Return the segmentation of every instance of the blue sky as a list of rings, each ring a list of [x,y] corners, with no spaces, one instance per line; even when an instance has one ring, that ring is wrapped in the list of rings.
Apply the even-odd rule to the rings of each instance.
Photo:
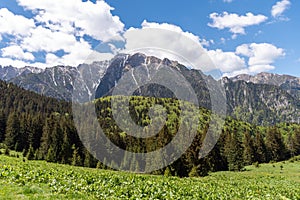
[[[154,28],[165,29],[170,32],[170,39],[176,34],[181,34],[191,39],[198,41],[219,70],[225,75],[231,76],[242,73],[254,74],[265,71],[283,74],[290,74],[300,77],[300,50],[298,37],[300,30],[300,1],[290,0],[235,0],[171,1],[163,1],[153,0],[149,1],[131,0],[122,1],[118,0],[96,1],[91,2],[78,0],[71,1],[67,0],[56,1],[46,0],[12,0],[8,1],[0,0],[0,66],[13,65],[19,67],[30,65],[41,67],[50,67],[58,64],[62,64],[75,66],[89,59],[108,59],[123,48],[138,48],[139,44],[151,45],[151,41],[146,41],[150,33],[146,28]],[[184,55],[193,61],[194,58],[187,55],[192,52],[185,45],[178,42],[176,46],[176,53]],[[169,48],[168,44],[163,42],[165,32],[157,31],[155,37],[162,47]],[[98,51],[93,51],[96,46]],[[133,29],[134,33],[130,33]]]

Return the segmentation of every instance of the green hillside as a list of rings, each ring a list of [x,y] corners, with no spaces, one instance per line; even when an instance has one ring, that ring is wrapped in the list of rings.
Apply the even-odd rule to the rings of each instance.
[[[240,172],[221,172],[211,173],[209,176],[200,178],[184,178],[160,176],[136,174],[78,167],[73,166],[49,163],[42,161],[31,161],[23,160],[22,156],[14,157],[9,157],[2,154],[0,157],[0,199],[91,199],[300,199],[300,158],[284,162],[269,164],[261,164],[258,168],[254,166],[250,166],[246,167],[246,171]],[[11,153],[11,155],[18,153]]]

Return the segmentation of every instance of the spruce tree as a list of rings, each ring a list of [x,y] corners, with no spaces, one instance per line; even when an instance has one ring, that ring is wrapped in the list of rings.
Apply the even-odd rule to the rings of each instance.
[[[255,160],[255,152],[254,147],[253,140],[250,133],[247,131],[244,136],[243,145],[244,149],[243,154],[244,163],[247,165],[251,165]]]
[[[255,149],[255,162],[261,163],[265,163],[267,160],[267,151],[263,136],[262,135],[260,132],[257,132],[255,135],[254,145]]]
[[[300,155],[300,128],[297,128],[295,131],[293,139],[293,145],[295,149],[295,155]]]
[[[27,153],[26,158],[29,160],[34,160],[35,158],[35,152],[32,146],[30,144],[30,146]]]
[[[4,141],[5,136],[6,124],[6,117],[3,111],[4,110],[0,110],[0,143]]]
[[[266,139],[266,145],[268,152],[268,160],[272,160],[277,162],[280,161],[281,161],[287,158],[287,150],[283,140],[282,136],[277,127],[273,126],[275,127],[270,127],[267,132]]]
[[[56,162],[53,148],[51,145],[50,148],[49,148],[47,153],[46,160],[48,162]]]
[[[17,142],[17,141],[20,136],[20,122],[18,116],[15,112],[12,112],[9,116],[7,121],[6,130],[5,139],[4,143],[8,146],[9,149],[14,149],[15,147],[18,148],[14,150],[21,151],[22,149],[21,150],[17,144],[16,146]]]
[[[238,137],[238,134],[236,128],[233,133],[233,134],[228,133],[226,139],[225,150],[226,156],[227,154],[228,169],[231,171],[239,171],[244,167],[243,156],[243,150],[242,145]]]
[[[75,145],[73,146],[74,152],[73,150],[72,165],[75,166],[82,166],[82,161],[81,157],[79,153],[79,149],[75,147]]]

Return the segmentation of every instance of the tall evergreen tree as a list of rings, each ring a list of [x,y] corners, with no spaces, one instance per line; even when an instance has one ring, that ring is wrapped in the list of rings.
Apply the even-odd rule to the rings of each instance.
[[[294,135],[293,140],[293,144],[295,151],[295,155],[300,155],[300,127],[296,129]]]
[[[4,143],[9,147],[7,148],[13,149],[16,147],[17,147],[16,151],[20,151],[23,150],[19,148],[17,144],[17,141],[20,136],[20,122],[17,113],[13,112],[9,115],[7,122],[6,129],[5,139]]]
[[[251,165],[255,160],[255,151],[254,147],[253,140],[250,133],[247,131],[244,135],[243,141],[243,145],[244,149],[243,154],[244,163],[247,165]]]
[[[42,118],[41,114],[37,114],[37,115],[31,118],[31,122],[30,129],[28,137],[28,141],[29,145],[31,145],[34,149],[38,149],[40,146],[41,139],[43,131],[44,121]]]
[[[278,162],[276,161],[281,161],[287,158],[287,150],[283,139],[282,136],[277,127],[273,126],[268,129],[266,137],[266,145],[268,153],[268,160],[272,160]]]
[[[18,138],[17,139],[17,143],[19,144],[19,148],[22,149],[26,149],[26,151],[29,147],[28,138],[30,134],[31,128],[31,119],[29,114],[23,113],[20,116],[20,134]]]
[[[291,157],[294,157],[296,154],[295,142],[294,140],[293,133],[291,132],[289,132],[286,140],[286,146],[289,152]]]
[[[50,146],[47,153],[45,160],[48,162],[55,162],[56,160],[53,148],[54,147]]]
[[[72,165],[77,166],[82,166],[82,159],[79,153],[79,149],[75,147],[77,146],[73,145],[73,154],[72,161]]]
[[[255,162],[263,163],[267,161],[267,150],[264,140],[264,138],[260,132],[258,131],[257,133],[256,131],[254,143],[255,151]]]
[[[225,147],[225,152],[227,156],[228,167],[230,171],[239,171],[244,167],[243,156],[243,149],[242,144],[239,139],[238,136],[237,130],[235,129],[233,133],[228,133],[227,135]]]
[[[0,143],[4,141],[5,136],[6,124],[6,117],[3,110],[1,108],[0,113]]]
[[[33,160],[35,157],[35,152],[32,146],[30,145],[29,149],[28,150],[28,154],[27,152],[26,158],[29,160]]]

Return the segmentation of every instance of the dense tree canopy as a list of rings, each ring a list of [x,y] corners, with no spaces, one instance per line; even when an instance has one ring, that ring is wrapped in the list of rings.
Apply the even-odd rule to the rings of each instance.
[[[208,109],[198,108],[198,116],[189,116],[199,118],[199,124],[188,125],[180,117],[183,111],[178,100],[169,98],[140,97],[136,96],[130,98],[129,105],[130,116],[135,123],[141,126],[146,126],[152,123],[153,118],[148,117],[150,112],[154,112],[154,116],[161,116],[162,109],[150,110],[153,105],[158,104],[164,107],[167,113],[166,122],[158,132],[149,138],[139,138],[129,135],[127,130],[121,130],[116,122],[112,113],[111,103],[112,99],[117,103],[119,109],[123,109],[125,100],[130,97],[116,96],[98,99],[93,102],[98,116],[98,122],[108,138],[115,144],[124,150],[141,153],[154,151],[163,147],[172,141],[181,125],[183,130],[182,141],[189,135],[192,129],[197,130],[197,134],[188,150],[176,161],[164,169],[152,173],[182,176],[205,176],[209,171],[230,170],[241,170],[244,166],[255,162],[259,163],[284,160],[300,154],[300,125],[284,123],[268,127],[255,126],[248,123],[241,122],[228,117],[225,122],[222,133],[217,143],[210,153],[204,158],[199,158],[199,152],[209,126],[211,113]],[[24,152],[28,159],[43,159],[48,161],[90,167],[107,168],[104,164],[109,165],[110,163],[99,163],[82,144],[73,122],[70,103],[65,102],[39,95],[0,81],[0,142],[4,143],[11,149]],[[111,163],[114,165],[130,165],[130,169],[134,171],[143,171],[144,161],[137,163],[134,158],[124,154],[122,163]],[[85,131],[85,136],[90,138],[89,150],[97,149],[97,136],[91,131],[91,125],[81,126]],[[163,162],[162,157],[158,157],[149,163]],[[188,109],[194,106],[186,101]],[[125,124],[128,123],[128,119],[123,119]],[[148,133],[153,130],[147,129]]]

